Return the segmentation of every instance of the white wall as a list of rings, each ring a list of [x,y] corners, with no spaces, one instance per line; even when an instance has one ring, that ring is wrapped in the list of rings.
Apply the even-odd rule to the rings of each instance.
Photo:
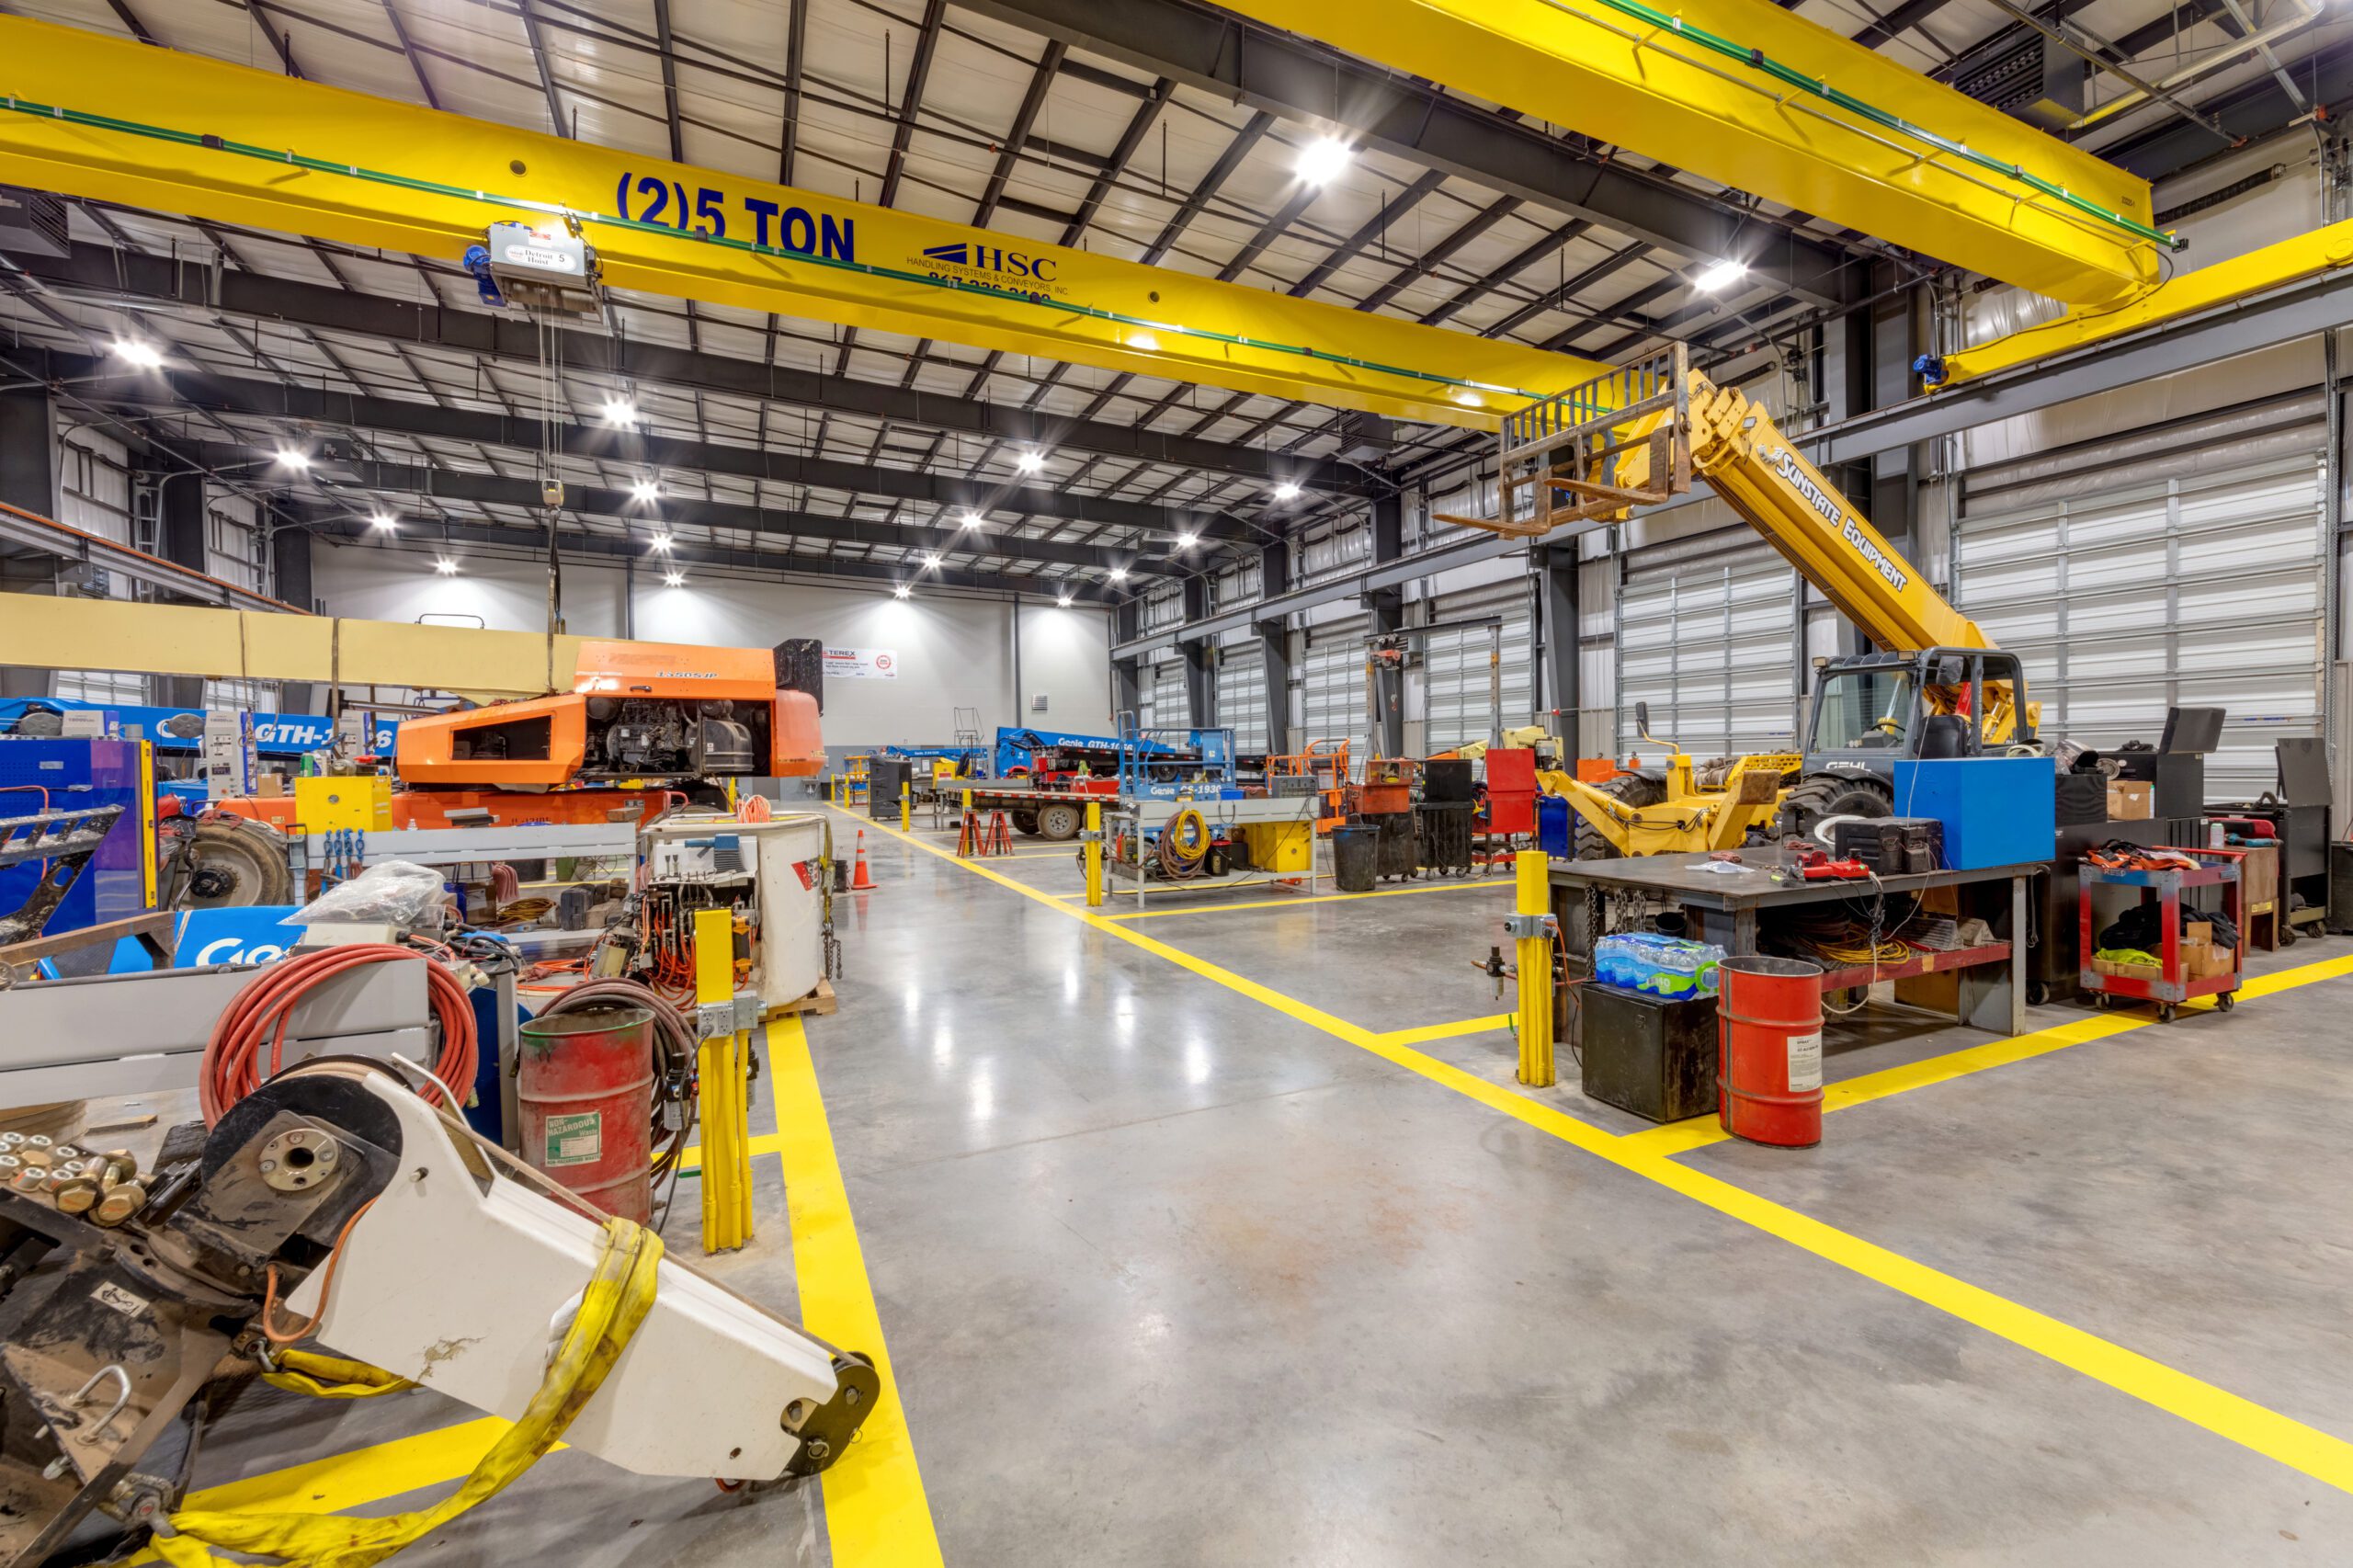
[[[1020,608],[1022,693],[1014,692],[1011,601],[923,593],[899,601],[885,588],[843,588],[793,582],[697,575],[683,588],[665,587],[658,568],[636,573],[634,635],[642,640],[701,645],[767,647],[790,636],[819,637],[832,646],[891,650],[900,671],[895,678],[828,680],[823,733],[829,747],[949,740],[956,707],[978,708],[983,734],[1008,723],[1108,733],[1108,615],[1097,609],[1024,603]],[[418,551],[319,542],[313,552],[313,585],[330,615],[396,621],[477,618],[492,629],[537,631],[545,625],[546,586],[543,568],[533,562],[468,558],[458,576],[441,577]],[[617,570],[566,565],[563,577],[566,631],[588,636],[619,636],[622,631],[624,574]],[[1047,712],[1030,716],[1028,698],[1043,693]]]

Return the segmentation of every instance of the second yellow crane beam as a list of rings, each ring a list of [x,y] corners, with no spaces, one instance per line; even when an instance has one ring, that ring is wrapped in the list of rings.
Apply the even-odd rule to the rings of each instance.
[[[1764,0],[1222,0],[1228,8],[1676,166],[2075,305],[2100,305],[2129,298],[2156,282],[2162,237],[2154,229],[2146,182]],[[1756,253],[1767,253],[1772,230],[1757,224]]]
[[[55,25],[0,17],[0,181],[331,241],[458,260],[494,221],[579,222],[613,286],[1470,428],[1494,428],[1501,412],[1597,373],[1591,361],[1373,314],[370,97]]]

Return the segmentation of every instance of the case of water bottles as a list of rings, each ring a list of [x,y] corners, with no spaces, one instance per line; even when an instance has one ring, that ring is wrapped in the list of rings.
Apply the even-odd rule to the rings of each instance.
[[[1596,944],[1594,977],[1598,983],[1631,991],[1675,999],[1715,996],[1718,989],[1718,968],[1726,954],[1720,945],[1654,933],[1621,933],[1604,937]]]

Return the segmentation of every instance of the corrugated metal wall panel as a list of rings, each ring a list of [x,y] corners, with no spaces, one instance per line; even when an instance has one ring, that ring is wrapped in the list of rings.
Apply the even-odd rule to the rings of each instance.
[[[2274,785],[2273,741],[2320,733],[2323,673],[2323,472],[2317,443],[2299,457],[2051,500],[2014,510],[1965,510],[1956,535],[1957,603],[2000,645],[2024,659],[2030,699],[2041,703],[2041,733],[2104,749],[2135,739],[2156,742],[2168,705],[2222,706],[2227,714],[2222,747],[2207,764],[2210,799],[2245,798]]]

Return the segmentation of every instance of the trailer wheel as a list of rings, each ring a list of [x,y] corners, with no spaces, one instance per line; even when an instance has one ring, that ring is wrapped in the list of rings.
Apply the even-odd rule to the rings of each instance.
[[[1012,824],[1017,832],[1029,836],[1038,836],[1040,831],[1039,818],[1035,812],[1016,812],[1011,817]]]
[[[1081,806],[1065,801],[1040,805],[1034,818],[1034,831],[1050,841],[1063,842],[1075,839],[1084,826],[1084,812]]]
[[[240,907],[287,903],[292,898],[293,886],[282,836],[265,825],[229,817],[200,823],[165,870],[168,908]]]

